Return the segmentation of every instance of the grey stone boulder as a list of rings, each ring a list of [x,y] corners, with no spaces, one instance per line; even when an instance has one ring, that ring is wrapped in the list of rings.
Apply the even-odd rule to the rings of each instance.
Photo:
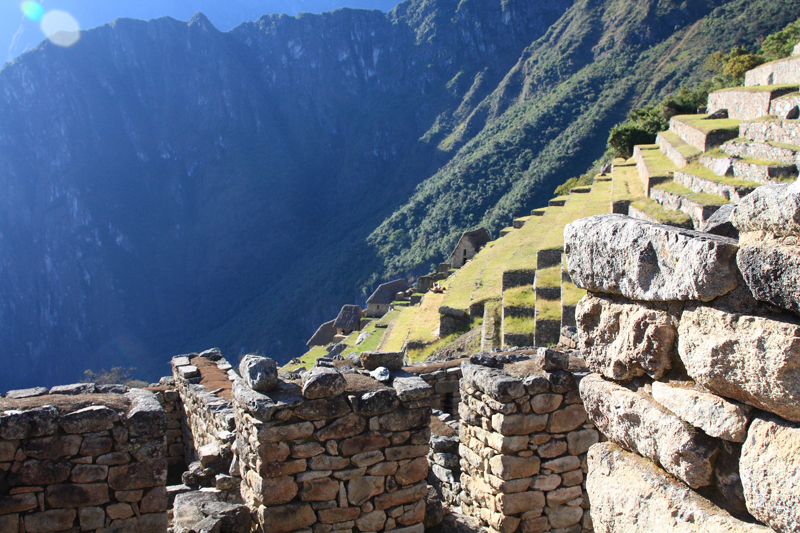
[[[716,395],[691,388],[671,386],[660,382],[653,382],[652,387],[652,396],[659,403],[674,413],[683,420],[695,427],[703,430],[707,435],[734,442],[744,442],[747,434],[747,428],[753,408],[735,401],[726,399]]]
[[[637,300],[652,301],[691,300],[709,301],[730,291],[738,285],[739,277],[735,260],[737,249],[736,241],[720,236],[653,223],[617,214],[604,214],[577,220],[567,225],[564,230],[565,249],[569,274],[576,286],[590,291],[618,294]]]
[[[278,375],[276,362],[272,359],[254,354],[248,354],[240,361],[239,368],[240,375],[244,381],[251,389],[261,392],[268,392],[274,389],[278,383]]]
[[[370,371],[370,376],[380,382],[385,383],[389,382],[391,379],[391,374],[389,370],[385,367],[379,367],[371,372]]]
[[[131,402],[127,412],[128,428],[130,436],[136,438],[156,438],[165,435],[167,427],[166,413],[158,401],[154,393],[143,389],[131,389],[125,396]]]
[[[425,501],[425,509],[423,525],[426,530],[435,527],[442,523],[444,516],[444,511],[441,498],[433,486],[428,486],[424,501]]]
[[[55,434],[58,428],[57,421],[59,413],[55,407],[48,405],[23,411],[6,411],[0,415],[0,439],[7,440],[17,440],[50,435]]]
[[[49,392],[50,395],[71,395],[90,394],[96,392],[96,388],[94,383],[74,383],[76,384],[61,385],[52,387]]]
[[[789,423],[776,417],[763,414],[755,418],[749,429],[747,439],[743,445],[740,463],[740,470],[746,503],[749,511],[755,518],[780,532],[800,532],[800,425]]]
[[[526,394],[526,388],[522,380],[505,374],[501,369],[488,367],[474,364],[468,361],[461,362],[462,379],[469,382],[478,389],[487,394],[496,400],[505,403],[509,402]]]
[[[733,212],[731,219],[732,224],[743,234],[749,232],[764,232],[778,237],[789,236],[800,236],[800,185],[796,182],[790,185],[784,184],[770,184],[759,187],[740,201]]]
[[[96,386],[96,392],[102,394],[124,394],[131,390],[127,386],[119,384],[100,384]],[[170,377],[169,379],[173,381],[170,386],[174,386],[174,379]],[[166,378],[162,378],[158,385],[165,385],[161,382]]]
[[[48,394],[49,389],[42,387],[34,387],[34,388],[11,390],[6,393],[6,398],[13,399],[21,399],[25,398],[42,396]]]
[[[648,460],[623,450],[614,444],[606,442],[593,445],[587,454],[588,472],[586,486],[591,506],[591,516],[596,533],[649,533],[667,531],[686,533],[772,533],[772,530],[759,524],[752,524],[738,520],[659,468]]]
[[[117,412],[106,406],[99,405],[95,406],[91,406],[63,415],[59,420],[59,424],[66,433],[72,434],[105,431],[111,429],[115,423],[119,420],[119,416]]]
[[[387,413],[397,410],[400,404],[396,391],[393,389],[381,389],[365,393],[353,402],[355,412],[360,415],[369,417]]]
[[[794,315],[753,316],[702,305],[688,305],[684,311],[679,328],[679,354],[689,376],[697,383],[714,394],[742,402],[779,415],[791,421],[800,422],[800,364],[800,328]]]
[[[343,393],[347,386],[347,382],[343,375],[333,368],[325,367],[314,367],[303,375],[302,382],[302,394],[307,399],[314,399],[327,398],[337,396]]]
[[[590,369],[608,378],[620,381],[626,381],[646,374],[655,379],[659,379],[673,367],[673,361],[677,359],[677,331],[683,306],[681,302],[635,302],[620,296],[587,293],[576,307],[576,318],[581,354]]]
[[[727,204],[722,206],[707,219],[703,230],[708,233],[739,240],[739,231],[733,225],[731,221],[732,214],[735,208],[735,204]]]
[[[544,348],[538,348],[536,353],[533,358],[541,367],[544,371],[568,370],[569,366],[569,353],[564,352],[542,347]]]
[[[758,233],[742,236],[742,246],[737,255],[737,264],[747,285],[756,299],[760,300],[791,311],[800,315],[800,248],[795,237],[777,238]]]
[[[612,442],[627,450],[635,452],[659,464],[670,473],[694,488],[706,486],[713,484],[714,464],[719,451],[713,441],[684,422],[674,414],[663,407],[646,394],[635,392],[609,381],[596,374],[591,374],[581,380],[580,391],[589,420]]]
[[[173,514],[174,533],[188,533],[200,522],[206,517],[201,510],[201,506],[205,503],[220,502],[221,497],[221,493],[194,491],[175,495]]]
[[[419,377],[411,374],[403,376],[396,376],[391,384],[395,390],[400,401],[405,402],[420,400],[427,398],[433,393],[433,387]]]
[[[361,353],[360,357],[361,365],[364,369],[371,371],[376,369],[379,367],[384,367],[390,370],[400,370],[404,363],[404,352],[390,352],[366,351]]]
[[[207,518],[220,522],[220,533],[249,533],[251,529],[251,522],[249,509],[244,505],[239,505],[218,501],[206,501],[200,504],[200,512]]]
[[[211,348],[204,351],[199,354],[200,357],[206,358],[212,361],[220,361],[223,357],[221,350],[217,347]]]

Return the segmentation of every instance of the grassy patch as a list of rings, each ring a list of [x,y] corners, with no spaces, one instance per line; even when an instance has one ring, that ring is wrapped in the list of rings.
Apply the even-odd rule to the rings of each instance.
[[[299,358],[300,362],[299,364],[287,364],[282,367],[282,370],[289,371],[294,371],[302,366],[308,369],[314,366],[315,360],[327,354],[328,352],[324,346],[315,346]]]
[[[719,176],[703,165],[699,163],[691,163],[679,171],[713,182],[736,187],[757,187],[761,185],[756,182],[741,179],[730,176]]]
[[[503,333],[510,334],[527,334],[535,332],[535,321],[533,317],[508,317],[504,320],[503,327]]]
[[[562,306],[574,306],[584,297],[587,291],[579,288],[573,283],[569,281],[564,281],[562,284]]]
[[[709,115],[679,115],[672,118],[706,134],[721,132],[738,132],[740,121],[735,119],[717,119],[709,120],[705,118]]]
[[[674,181],[667,182],[661,183],[653,187],[653,189],[661,190],[675,195],[682,196],[693,194],[694,191]]]
[[[552,267],[537,270],[536,277],[536,287],[558,287],[561,283],[561,273],[562,271],[561,266],[557,265]]]
[[[405,307],[399,310],[399,315],[381,348],[384,351],[400,351],[406,340],[413,342],[430,343],[438,338],[433,334],[439,327],[439,309],[446,295],[429,292],[419,307]]]
[[[680,211],[666,209],[662,206],[653,200],[648,198],[642,198],[632,202],[631,205],[659,222],[667,224],[687,224],[691,225],[691,218],[686,214]]]
[[[732,203],[720,196],[707,193],[693,193],[695,194],[688,195],[687,199],[698,203],[704,206],[719,206],[724,205]]]
[[[667,177],[671,177],[674,172],[677,168],[675,164],[661,152],[656,145],[645,145],[639,147],[642,160],[647,168],[651,177],[663,176]]]
[[[535,307],[536,298],[534,290],[529,286],[524,286],[507,289],[503,294],[503,302],[506,307],[527,307],[531,308]]]
[[[536,320],[560,320],[562,313],[562,305],[561,300],[547,300],[539,298],[536,304]]]
[[[669,131],[664,131],[659,133],[664,139],[688,161],[702,154],[703,152],[685,142],[676,133]]]
[[[644,186],[637,171],[635,161],[631,158],[623,164],[615,164],[612,173],[612,202],[624,201],[628,201],[645,196]]]

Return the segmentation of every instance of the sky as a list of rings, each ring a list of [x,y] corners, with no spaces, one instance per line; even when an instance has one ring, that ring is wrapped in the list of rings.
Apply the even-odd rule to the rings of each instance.
[[[167,16],[186,21],[197,12],[202,12],[219,30],[226,31],[243,22],[255,20],[264,14],[281,13],[292,15],[302,12],[318,13],[344,7],[379,9],[385,12],[394,7],[398,0],[227,0],[223,2],[215,0],[101,0],[0,0],[0,58],[2,63],[12,60],[25,51],[33,48],[48,37],[57,44],[68,46],[80,37],[79,30],[92,28],[122,17],[149,19]]]

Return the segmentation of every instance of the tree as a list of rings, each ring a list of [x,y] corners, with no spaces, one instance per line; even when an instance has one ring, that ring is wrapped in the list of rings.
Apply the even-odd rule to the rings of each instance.
[[[130,387],[135,387],[139,388],[148,386],[147,382],[133,378],[131,378],[131,374],[137,369],[133,366],[126,369],[122,367],[113,367],[109,370],[101,369],[98,373],[88,369],[84,371],[84,382],[99,384],[121,384]]]

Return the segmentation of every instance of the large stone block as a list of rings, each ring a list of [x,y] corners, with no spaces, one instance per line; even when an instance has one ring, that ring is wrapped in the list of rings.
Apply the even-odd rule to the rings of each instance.
[[[750,232],[764,232],[776,236],[800,236],[800,187],[795,183],[790,185],[786,184],[770,184],[759,187],[740,201],[731,215],[731,223],[739,230],[740,234]]]
[[[359,397],[354,404],[355,412],[360,415],[365,416],[374,416],[391,412],[397,409],[400,403],[395,389],[381,389],[368,392]]]
[[[91,406],[63,415],[59,420],[59,424],[65,432],[70,434],[104,431],[112,428],[115,422],[119,421],[119,416],[117,412],[105,406],[100,405],[98,406]]]
[[[74,508],[88,506],[98,506],[110,501],[108,490],[108,486],[104,483],[95,483],[93,484],[60,484],[47,486],[45,490],[45,500],[50,508]]]
[[[402,368],[404,361],[404,352],[388,352],[366,351],[361,353],[360,357],[363,368],[371,371],[376,369],[379,367],[384,367],[390,370],[399,370]]]
[[[740,472],[747,508],[755,518],[780,532],[796,532],[800,530],[800,425],[789,423],[777,417],[761,415],[754,419],[749,429],[740,460]]]
[[[268,507],[260,506],[257,511],[257,519],[264,533],[287,533],[291,531],[300,530],[312,526],[317,520],[316,515],[309,504],[291,504],[287,505],[275,506]]]
[[[636,300],[655,301],[690,300],[709,301],[730,291],[738,285],[739,276],[735,261],[737,242],[731,239],[710,234],[653,223],[617,214],[605,214],[576,220],[564,228],[565,249],[570,277],[576,285],[589,291],[619,294]]]
[[[474,364],[467,361],[461,362],[462,379],[472,384],[477,388],[490,396],[494,399],[501,402],[509,402],[526,394],[526,390],[522,380],[508,375],[497,369]]]
[[[696,382],[715,394],[734,399],[773,413],[796,422],[800,421],[800,370],[800,327],[792,315],[757,316],[735,313],[709,306],[693,305],[685,308],[679,329],[679,353],[688,373]]]
[[[677,531],[684,533],[771,533],[770,529],[761,525],[746,523],[736,519],[671,476],[646,459],[624,451],[610,442],[593,445],[588,454],[589,471],[586,485],[591,505],[591,517],[596,533],[650,533],[660,531]]]
[[[525,458],[516,456],[504,455],[495,455],[489,461],[490,470],[493,475],[503,480],[507,480],[529,478],[539,472],[541,464],[541,459],[535,456]]]
[[[614,383],[605,380],[596,373],[584,378],[580,384],[581,395],[590,419],[609,440],[628,450],[633,451],[660,464],[668,471],[694,488],[710,485],[713,481],[714,465],[719,449],[710,439],[700,433],[645,394],[634,392]]]
[[[635,302],[620,296],[587,293],[575,308],[581,354],[592,371],[614,380],[623,381],[644,375],[659,379],[670,369],[677,356],[677,331],[683,304],[678,302]]]
[[[109,487],[115,490],[130,490],[141,489],[165,485],[167,473],[167,463],[165,459],[156,459],[152,460],[140,461],[126,465],[111,467],[108,476],[108,483]]]
[[[25,440],[22,444],[22,450],[28,458],[43,460],[46,459],[55,460],[64,457],[69,458],[77,454],[81,446],[82,440],[81,436],[76,435],[62,436],[57,436],[43,437]]]
[[[776,238],[758,233],[748,233],[741,237],[741,248],[737,255],[737,264],[748,287],[756,299],[767,302],[800,315],[800,246],[798,246],[796,237]]]
[[[9,440],[14,440],[45,436],[53,434],[57,431],[57,422],[58,412],[56,408],[48,405],[42,407],[31,409],[24,411],[6,411],[4,415],[0,415],[0,439]]]
[[[25,529],[26,533],[49,533],[70,530],[77,514],[74,509],[58,509],[56,510],[50,510],[38,513],[25,515],[24,519]]]
[[[278,375],[276,362],[272,359],[254,354],[248,354],[240,361],[239,368],[239,372],[247,386],[253,390],[261,392],[268,392],[274,389],[278,383]]]
[[[40,461],[36,460],[28,460],[21,462],[14,462],[11,467],[8,474],[7,479],[10,486],[18,486],[23,485],[27,486],[46,485],[63,482],[68,479],[72,465],[65,459],[60,461],[44,460]]]
[[[690,388],[676,387],[655,381],[652,385],[652,396],[659,403],[693,426],[701,429],[710,436],[734,442],[743,442],[747,434],[747,426],[752,407],[720,397],[716,395]]]
[[[302,393],[305,398],[310,399],[330,398],[342,394],[345,390],[347,386],[347,382],[342,374],[333,368],[325,367],[314,367],[303,375],[303,380]]]
[[[429,406],[416,409],[402,409],[380,416],[379,421],[382,428],[393,432],[404,431],[429,425],[432,410]]]
[[[166,414],[157,399],[154,393],[141,389],[132,389],[125,395],[131,403],[127,413],[128,426],[128,430],[131,437],[150,439],[163,436],[166,432],[167,426]]]
[[[359,434],[366,428],[366,420],[358,415],[351,413],[341,418],[337,419],[313,434],[317,441],[325,441],[331,439],[345,439]]]

